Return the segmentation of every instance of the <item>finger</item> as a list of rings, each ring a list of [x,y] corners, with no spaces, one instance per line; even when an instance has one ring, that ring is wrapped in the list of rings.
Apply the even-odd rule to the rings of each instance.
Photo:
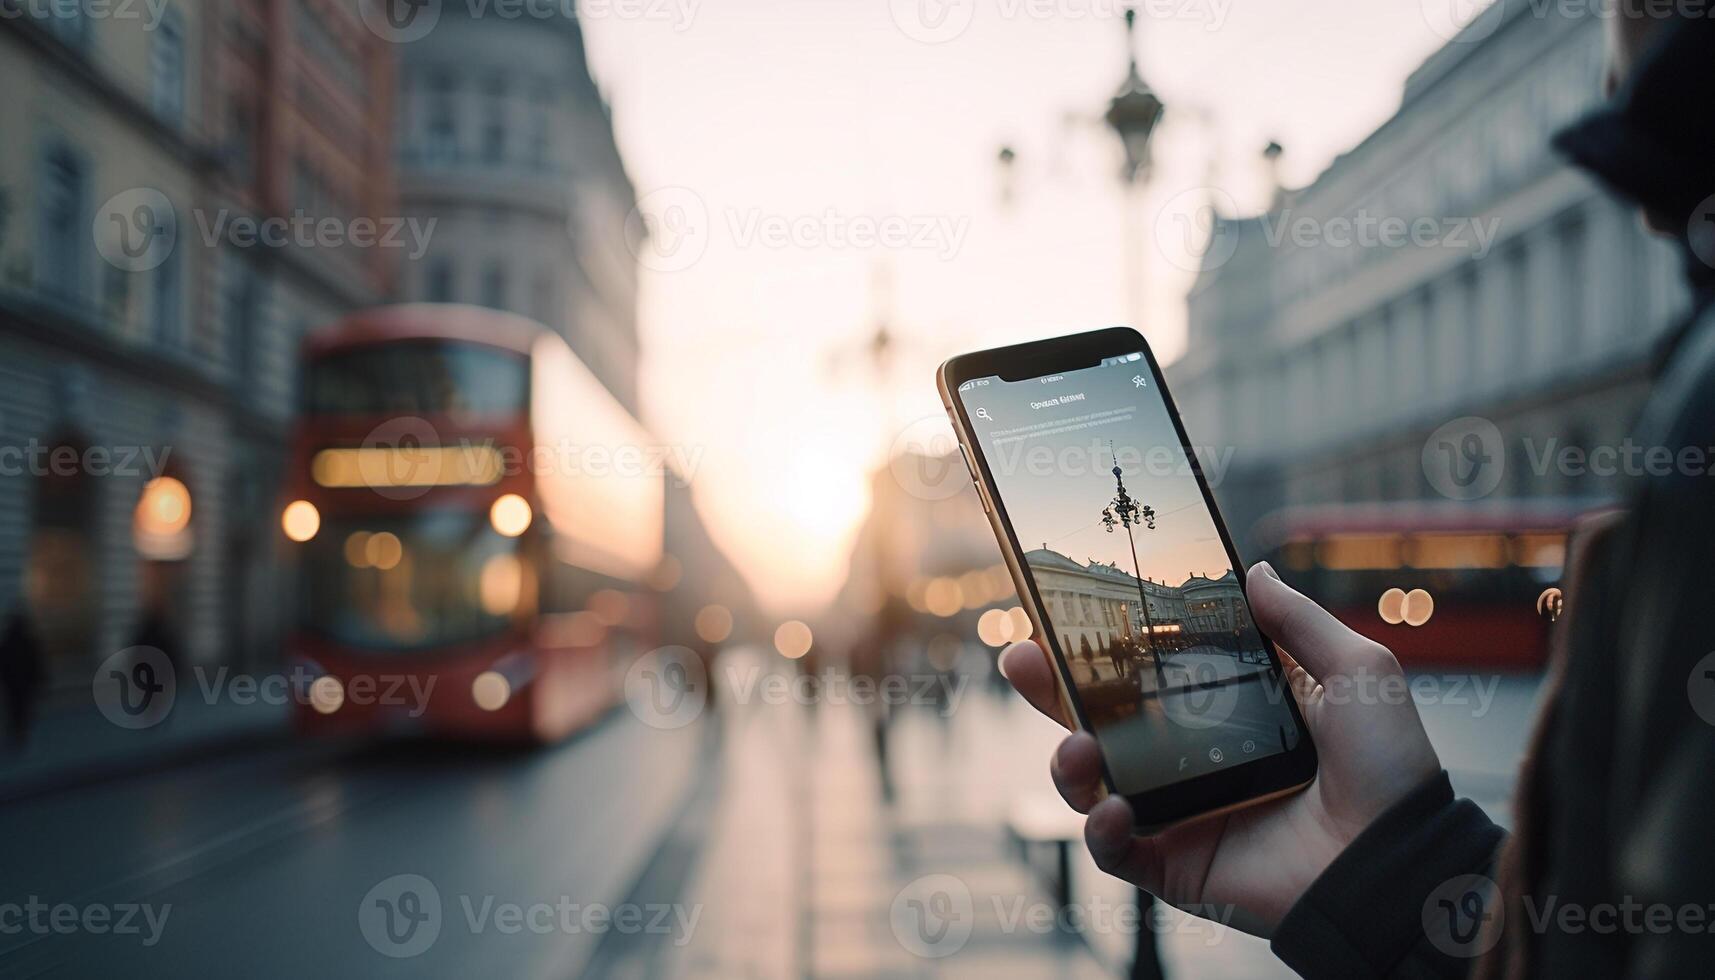
[[[1093,807],[1085,824],[1085,841],[1097,866],[1106,873],[1130,882],[1153,894],[1161,894],[1163,878],[1161,853],[1156,839],[1134,836],[1133,813],[1130,805],[1123,797],[1112,796]]]
[[[1258,628],[1290,651],[1298,664],[1321,682],[1334,675],[1349,675],[1364,667],[1373,668],[1386,652],[1385,648],[1350,629],[1312,600],[1286,585],[1265,561],[1254,566],[1246,582],[1247,593]]]
[[[1054,667],[1049,661],[1047,652],[1036,641],[1024,641],[1011,645],[1003,652],[999,661],[999,670],[1028,702],[1051,719],[1069,729],[1075,728],[1065,716],[1061,706]]]
[[[1092,736],[1084,732],[1076,732],[1063,740],[1051,759],[1050,770],[1057,788],[1064,799],[1073,809],[1086,814],[1098,803],[1103,779],[1102,764],[1098,744]]]
[[[1296,667],[1288,676],[1288,684],[1301,710],[1306,712],[1307,722],[1309,717],[1308,712],[1317,698],[1318,684],[1302,667]]]

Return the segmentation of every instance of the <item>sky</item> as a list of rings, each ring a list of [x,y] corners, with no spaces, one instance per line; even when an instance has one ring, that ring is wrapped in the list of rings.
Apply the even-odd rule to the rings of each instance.
[[[1079,562],[1104,561],[1135,575],[1131,547],[1123,528],[1110,533],[1101,522],[1102,510],[1115,496],[1117,487],[1111,471],[1117,458],[1129,495],[1157,511],[1156,528],[1136,528],[1137,562],[1143,577],[1178,585],[1194,574],[1214,578],[1232,569],[1201,492],[1189,470],[1164,401],[1143,366],[1127,364],[1092,368],[1009,383],[994,377],[963,395],[977,438],[1021,546],[1028,551],[1046,547]]]
[[[1184,297],[1197,257],[1180,244],[1185,220],[1215,198],[1238,210],[1259,210],[1274,184],[1259,151],[1272,138],[1287,148],[1278,172],[1287,185],[1305,184],[1395,111],[1405,77],[1444,41],[1452,0],[1142,0],[1138,45],[1142,73],[1167,104],[1147,188],[1129,199],[1121,188],[1119,143],[1100,120],[1127,67],[1124,19],[1114,0],[583,0],[591,68],[613,107],[617,139],[656,237],[640,248],[644,415],[659,438],[697,451],[696,496],[710,529],[772,612],[809,615],[837,591],[869,499],[867,475],[886,460],[912,422],[940,414],[932,373],[942,359],[964,351],[1120,323],[1137,325],[1167,363],[1185,346]],[[867,339],[884,320],[899,342],[884,364],[867,355]],[[1008,178],[998,160],[1003,144],[1016,153]]]

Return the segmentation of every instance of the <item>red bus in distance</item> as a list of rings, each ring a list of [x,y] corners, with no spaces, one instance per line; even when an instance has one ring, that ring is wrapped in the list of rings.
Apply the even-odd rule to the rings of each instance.
[[[624,672],[638,653],[654,643],[659,601],[648,584],[663,562],[664,474],[645,466],[648,435],[553,331],[520,316],[469,306],[421,304],[383,308],[353,315],[307,338],[303,354],[303,405],[292,441],[281,526],[295,553],[297,610],[287,652],[309,689],[295,701],[301,729],[313,732],[410,732],[536,743],[555,741],[595,720],[617,700]]]
[[[1559,609],[1558,598],[1568,532],[1579,517],[1597,507],[1593,502],[1555,499],[1473,501],[1423,501],[1326,505],[1282,509],[1258,521],[1254,537],[1282,578],[1322,604],[1353,629],[1389,647],[1408,670],[1453,667],[1519,672],[1541,670],[1545,662],[1549,627]]]

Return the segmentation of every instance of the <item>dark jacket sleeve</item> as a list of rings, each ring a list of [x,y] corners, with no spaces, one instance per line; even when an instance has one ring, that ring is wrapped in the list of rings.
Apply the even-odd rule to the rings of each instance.
[[[1433,944],[1425,932],[1425,907],[1447,883],[1469,875],[1488,876],[1504,834],[1472,801],[1455,798],[1446,772],[1441,772],[1382,815],[1342,853],[1290,910],[1273,937],[1272,948],[1282,961],[1308,980],[1360,980],[1367,977],[1422,978],[1464,977],[1472,960],[1443,950],[1449,943]]]

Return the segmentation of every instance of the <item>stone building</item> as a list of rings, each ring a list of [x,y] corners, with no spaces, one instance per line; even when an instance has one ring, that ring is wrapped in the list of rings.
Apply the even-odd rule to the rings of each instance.
[[[1611,498],[1625,476],[1544,465],[1545,449],[1620,446],[1647,389],[1651,349],[1687,304],[1672,249],[1646,236],[1634,217],[1549,149],[1550,135],[1591,107],[1599,95],[1603,26],[1580,7],[1509,4],[1491,36],[1459,38],[1434,54],[1407,80],[1398,112],[1305,188],[1285,193],[1267,215],[1221,218],[1189,300],[1188,353],[1168,371],[1189,432],[1196,443],[1233,448],[1232,466],[1216,491],[1243,553],[1254,554],[1254,522],[1276,507],[1325,503],[1438,499],[1424,461],[1424,444],[1439,427],[1470,416],[1488,421],[1499,435],[1476,462],[1492,470],[1490,499]]]
[[[1113,565],[1095,562],[1081,564],[1050,549],[1037,549],[1025,555],[1052,624],[1066,652],[1083,655],[1103,651],[1123,641],[1144,636],[1145,620],[1139,601],[1139,579]],[[1180,633],[1185,629],[1188,607],[1181,589],[1146,579],[1141,585],[1148,600],[1149,620],[1157,635]]]
[[[401,285],[406,298],[419,301],[472,303],[526,315],[562,333],[579,356],[630,412],[638,414],[637,264],[624,232],[637,201],[614,138],[608,105],[588,72],[581,26],[557,6],[539,8],[544,16],[482,16],[475,7],[447,4],[429,33],[402,46],[397,124],[401,197],[406,215],[437,222],[427,254],[409,264]]]
[[[278,630],[273,496],[293,401],[297,338],[307,327],[384,297],[390,287],[389,256],[345,254],[287,241],[276,247],[230,233],[269,218],[382,216],[393,206],[385,121],[390,118],[391,50],[339,2],[170,1],[163,5],[117,5],[98,18],[78,4],[14,7],[0,23],[0,176],[0,613],[28,615],[42,632],[52,679],[60,686],[87,685],[95,664],[129,643],[149,611],[169,623],[184,662],[265,662]]]

